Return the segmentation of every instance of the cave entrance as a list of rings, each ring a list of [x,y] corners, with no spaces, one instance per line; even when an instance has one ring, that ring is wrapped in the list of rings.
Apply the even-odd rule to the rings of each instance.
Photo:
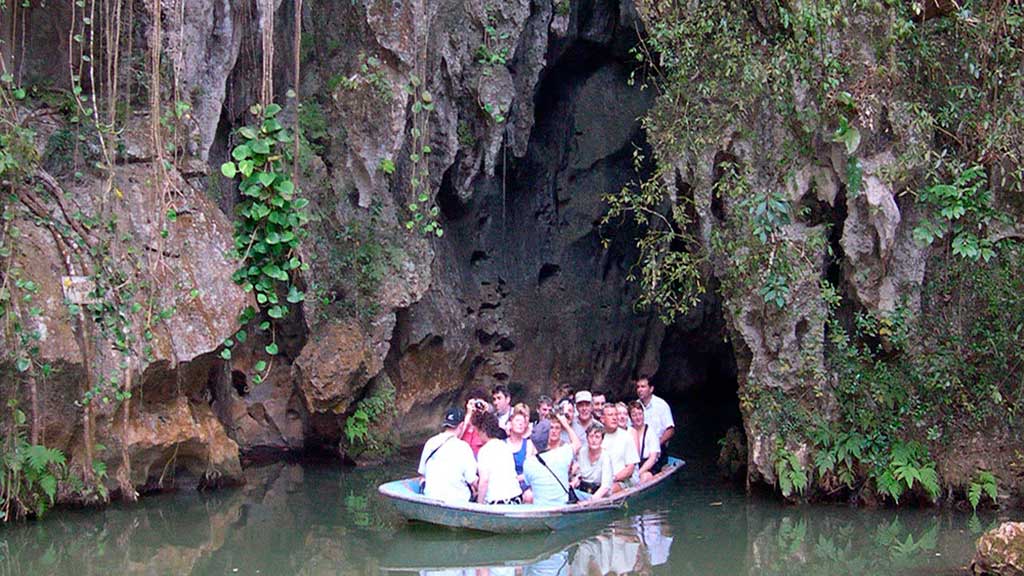
[[[719,441],[725,438],[730,428],[737,427],[741,438],[743,430],[738,398],[737,369],[733,347],[728,340],[720,299],[711,292],[688,316],[667,327],[659,354],[659,368],[652,378],[656,393],[671,404],[676,425],[676,434],[670,445],[670,453],[701,462],[711,463],[717,459],[721,449]]]

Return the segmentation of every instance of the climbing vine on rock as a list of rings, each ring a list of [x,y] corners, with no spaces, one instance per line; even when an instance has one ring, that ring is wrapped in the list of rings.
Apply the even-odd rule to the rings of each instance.
[[[221,166],[221,173],[228,178],[238,178],[242,197],[236,208],[234,248],[241,262],[232,279],[247,292],[254,293],[261,315],[266,315],[256,327],[262,331],[270,331],[270,343],[265,346],[266,353],[274,357],[279,351],[274,324],[288,315],[289,305],[303,302],[306,294],[297,287],[297,273],[308,268],[299,259],[298,248],[305,235],[308,218],[304,210],[309,201],[298,196],[291,174],[291,153],[292,135],[276,118],[282,107],[271,103],[265,108],[257,104],[250,109],[257,123],[237,129],[237,135],[241,142],[232,149],[232,159]],[[240,319],[243,324],[257,317],[257,311],[249,307]],[[224,342],[223,358],[230,359],[233,339]],[[248,334],[244,329],[235,334],[235,341],[244,342]],[[256,374],[253,378],[258,384],[266,374]]]

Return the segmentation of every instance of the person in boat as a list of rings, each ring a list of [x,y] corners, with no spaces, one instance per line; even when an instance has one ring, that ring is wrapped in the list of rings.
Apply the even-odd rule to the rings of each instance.
[[[581,447],[581,441],[563,415],[557,414],[551,425],[551,436],[549,436],[549,445],[546,450],[527,459],[524,464],[524,478],[530,488],[533,504],[557,506],[569,503],[570,472],[573,461]],[[568,434],[571,441],[567,444],[561,442],[561,432],[564,428]]]
[[[500,426],[507,432],[508,428],[508,421],[512,413],[511,406],[511,397],[507,388],[503,385],[498,385],[493,388],[492,393],[493,407]]]
[[[675,427],[671,410],[667,402],[661,398],[654,395],[654,388],[650,381],[648,376],[643,375],[636,382],[637,395],[644,409],[645,421],[655,431],[655,436],[659,439],[660,453],[658,464],[653,471],[657,473],[667,462],[667,444],[674,435]]]
[[[585,442],[579,450],[577,460],[579,475],[577,488],[584,493],[590,494],[595,498],[601,498],[609,495],[612,491],[613,479],[612,461],[603,446],[605,435],[605,426],[595,421],[587,430]]]
[[[632,476],[639,458],[633,437],[629,430],[619,429],[618,424],[618,411],[615,405],[606,404],[603,413],[603,422],[605,430],[605,436],[602,444],[603,450],[607,452],[612,465],[613,475],[612,493],[616,493],[632,486]]]
[[[617,411],[618,421],[618,428],[624,430],[632,430],[632,425],[628,409],[628,405],[624,402],[617,402],[615,405]]]
[[[552,401],[550,397],[543,395],[538,399],[538,420],[532,426],[531,439],[536,451],[541,451],[541,447],[546,447],[548,434],[551,426],[550,417],[552,413]]]
[[[538,398],[537,411],[538,418],[537,422],[550,419],[553,407],[553,402],[550,396],[542,395]]]
[[[660,443],[652,428],[645,422],[643,406],[639,401],[634,401],[629,404],[630,416],[636,436],[639,465],[634,474],[634,482],[647,482],[661,469],[655,470],[660,456]]]
[[[592,397],[590,391],[582,390],[575,393],[575,404],[576,416],[571,422],[572,428],[580,438],[584,437],[588,428],[593,421],[592,416]]]
[[[478,388],[470,391],[466,405],[464,422],[457,432],[457,436],[469,445],[475,458],[485,441],[477,429],[472,420],[474,415],[481,412],[490,412],[491,408],[487,401],[488,396],[486,392],[483,388]]]
[[[603,413],[603,408],[606,402],[606,398],[605,394],[601,393],[593,393],[592,400],[592,412],[599,415]]]
[[[558,404],[558,412],[565,416],[570,423],[572,422],[576,415],[574,405],[571,399],[562,399]]]
[[[530,503],[530,495],[527,489],[528,485],[524,478],[524,464],[528,458],[537,455],[536,448],[528,436],[529,416],[528,408],[524,410],[518,408],[522,405],[517,405],[509,421],[508,437],[506,441],[509,445],[513,453],[517,478],[524,493],[524,502]]]
[[[519,504],[523,502],[522,491],[517,480],[513,452],[509,445],[501,437],[503,432],[495,415],[485,410],[473,414],[472,422],[485,441],[477,454],[477,464],[478,484],[477,499],[478,503],[497,504]]]
[[[457,437],[456,430],[464,420],[463,410],[456,408],[451,408],[445,413],[442,432],[430,438],[424,445],[419,464],[418,471],[423,478],[422,489],[424,496],[442,501],[448,504],[464,503],[471,501],[471,488],[477,484],[477,464],[471,449],[468,444]]]

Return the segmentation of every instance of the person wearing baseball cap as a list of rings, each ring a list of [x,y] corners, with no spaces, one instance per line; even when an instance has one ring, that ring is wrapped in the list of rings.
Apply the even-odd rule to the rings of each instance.
[[[425,443],[421,456],[418,471],[423,476],[422,491],[425,496],[451,504],[469,502],[472,496],[471,489],[477,482],[477,464],[469,444],[458,438],[456,432],[466,416],[459,407],[452,407],[445,413],[442,424],[443,430]]]
[[[587,390],[580,390],[575,395],[575,400],[576,416],[570,424],[579,439],[586,438],[586,431],[593,421],[592,414],[592,402],[593,400],[591,392]]]

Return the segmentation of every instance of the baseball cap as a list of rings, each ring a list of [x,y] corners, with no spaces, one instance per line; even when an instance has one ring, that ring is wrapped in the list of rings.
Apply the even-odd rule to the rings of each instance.
[[[575,403],[585,402],[592,403],[592,395],[590,391],[583,390],[576,393],[575,398]]]
[[[456,406],[447,410],[444,417],[444,426],[452,428],[457,427],[463,420],[465,416],[464,411]]]

